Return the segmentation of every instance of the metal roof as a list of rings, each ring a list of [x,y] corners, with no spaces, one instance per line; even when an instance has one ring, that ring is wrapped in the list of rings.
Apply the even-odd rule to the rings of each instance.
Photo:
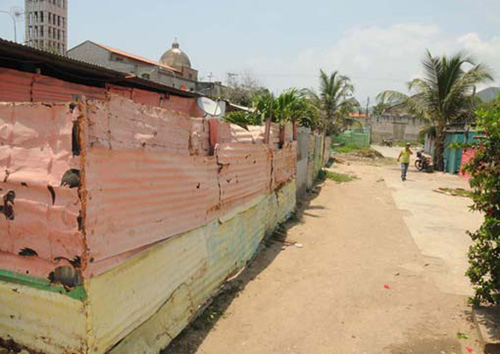
[[[110,83],[121,86],[138,88],[158,92],[167,93],[179,96],[188,97],[199,97],[199,93],[180,90],[169,86],[145,79],[92,64],[23,45],[0,38],[0,67],[5,67],[27,72],[36,72],[38,69],[44,75],[59,78],[68,81],[91,86],[103,87],[106,83]]]
[[[139,56],[111,47],[98,43],[90,41],[90,42],[107,50],[113,53],[121,55],[129,58],[156,66],[164,68],[168,70],[171,70],[177,73],[182,73],[182,72],[170,66]]]

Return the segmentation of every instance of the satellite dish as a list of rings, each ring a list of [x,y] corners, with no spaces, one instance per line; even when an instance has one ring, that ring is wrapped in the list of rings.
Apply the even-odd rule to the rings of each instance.
[[[205,117],[210,116],[215,117],[219,117],[222,113],[222,108],[219,103],[205,97],[199,97],[197,101],[198,105],[203,112],[205,113]]]

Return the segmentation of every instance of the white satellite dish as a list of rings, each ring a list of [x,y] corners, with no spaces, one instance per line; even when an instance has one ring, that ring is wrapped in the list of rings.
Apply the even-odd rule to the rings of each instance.
[[[210,116],[215,117],[219,117],[223,112],[222,108],[219,102],[216,102],[206,97],[199,97],[197,101],[198,105],[203,112],[205,113],[205,117]]]

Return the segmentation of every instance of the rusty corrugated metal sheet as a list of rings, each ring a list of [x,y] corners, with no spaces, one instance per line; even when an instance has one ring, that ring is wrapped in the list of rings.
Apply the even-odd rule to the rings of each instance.
[[[255,253],[262,238],[289,214],[293,210],[295,199],[295,183],[290,183],[282,188],[276,193],[267,194],[258,204],[240,213],[223,223],[216,221],[202,227],[157,244],[141,256],[89,281],[89,293],[95,295],[90,300],[90,324],[93,329],[91,345],[99,353],[104,352],[125,336],[110,353],[135,352],[154,352],[163,348],[184,328],[200,306],[215,292],[226,279],[240,270]]]
[[[76,118],[67,104],[11,103],[0,103],[0,189],[3,197],[9,190],[15,192],[14,219],[10,220],[4,215],[0,215],[0,252],[1,262],[7,270],[17,271],[21,266],[22,261],[16,257],[14,263],[5,262],[5,254],[16,255],[27,249],[36,252],[36,256],[25,263],[26,274],[42,275],[47,276],[48,262],[53,262],[53,269],[58,259],[74,260],[82,257],[84,250],[83,238],[79,230],[78,219],[81,207],[77,189],[62,185],[62,177],[69,169],[79,169],[80,159],[72,155],[72,138],[73,122]]]
[[[165,110],[138,105],[120,97],[112,96],[109,103],[89,102],[88,112],[89,130],[89,147],[86,160],[86,183],[89,197],[86,223],[88,247],[95,261],[103,260],[153,243],[206,224],[209,211],[217,207],[219,195],[217,180],[216,158],[195,155],[190,142],[195,121],[177,116]],[[202,134],[203,142],[209,136]],[[201,142],[202,147],[209,144]]]
[[[37,102],[67,102],[72,101],[75,95],[82,95],[87,98],[91,98],[105,100],[105,89],[87,86],[71,83],[41,75],[34,75],[34,80],[32,88],[32,101]]]
[[[273,188],[276,188],[281,185],[295,178],[296,174],[297,158],[297,143],[294,141],[285,144],[282,149],[273,151]]]
[[[31,87],[33,79],[33,74],[26,73],[8,69],[4,68],[0,68],[0,101],[7,102],[31,102]]]
[[[263,145],[251,144],[233,143],[231,144],[219,144],[216,149],[217,163],[222,166],[218,175],[221,199],[222,208],[230,208],[263,194],[269,191],[271,174],[271,153],[267,146]]]

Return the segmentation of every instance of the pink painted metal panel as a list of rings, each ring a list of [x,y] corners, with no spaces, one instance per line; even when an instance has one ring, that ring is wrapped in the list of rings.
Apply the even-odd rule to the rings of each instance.
[[[209,211],[216,209],[219,202],[217,175],[218,168],[214,157],[206,157],[208,141],[207,123],[200,120],[183,118],[172,112],[164,109],[142,106],[118,96],[111,96],[109,103],[89,102],[88,110],[89,136],[89,147],[86,160],[86,186],[88,193],[86,228],[89,249],[95,263],[142,247],[203,225],[207,222]]]
[[[72,155],[72,131],[76,113],[70,111],[69,104],[42,104],[32,103],[10,104],[0,104],[0,187],[2,197],[9,191],[15,192],[14,217],[12,221],[0,213],[0,263],[5,264],[6,254],[10,254],[9,259],[26,249],[36,252],[40,262],[31,261],[31,257],[27,262],[35,267],[32,273],[45,273],[46,269],[36,269],[42,260],[55,263],[58,258],[72,260],[83,255],[84,251],[83,238],[78,228],[78,218],[81,207],[77,189],[61,185],[62,178],[66,171],[79,168],[79,158]],[[17,257],[10,267],[3,268],[14,271],[20,267],[20,261]],[[50,192],[48,186],[52,188],[54,195]]]
[[[229,144],[218,144],[216,151],[217,161],[222,167],[218,175],[219,181],[221,200],[221,204],[226,208],[241,204],[251,199],[268,192],[270,187],[271,165],[271,153],[268,147],[264,145],[235,143]]]
[[[280,129],[279,124],[275,123],[271,123],[270,136],[269,144],[275,149],[275,150],[279,148],[280,138]]]
[[[89,102],[88,114],[89,124],[89,142],[91,147],[104,147],[116,150],[138,150],[164,152],[176,154],[190,154],[190,143],[193,126],[193,120],[181,117],[176,113],[159,108],[140,105],[117,95],[112,95],[107,103],[95,102]]]
[[[111,150],[89,149],[87,156],[87,165],[86,184],[88,192],[86,227],[89,251],[94,260],[102,260],[201,226],[207,222],[207,210],[216,207],[218,191],[215,185],[216,175],[211,175],[212,170],[207,168],[208,161],[204,157],[132,150]]]
[[[289,142],[284,145],[282,149],[273,151],[273,188],[276,188],[295,178],[296,174],[297,156],[297,142]]]

